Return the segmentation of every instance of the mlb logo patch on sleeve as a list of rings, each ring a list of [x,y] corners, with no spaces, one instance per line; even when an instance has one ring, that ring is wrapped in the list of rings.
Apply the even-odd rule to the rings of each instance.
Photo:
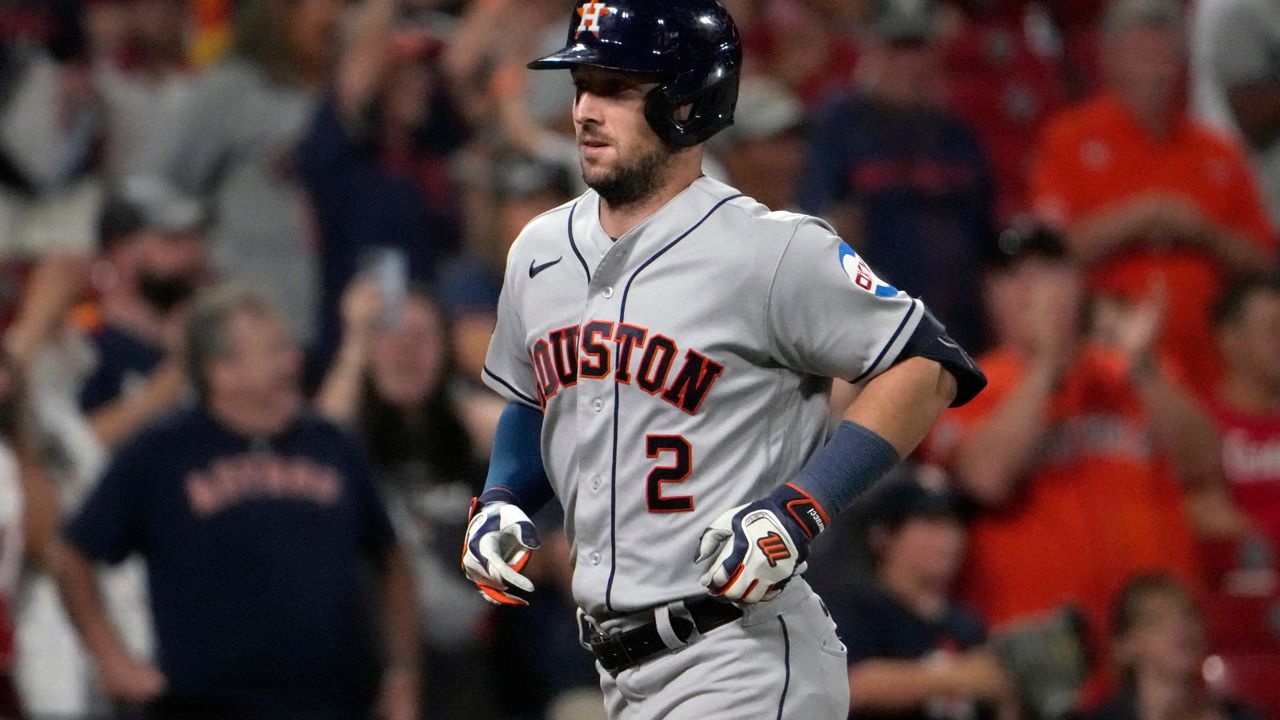
[[[895,297],[899,291],[894,287],[880,280],[873,272],[867,263],[845,242],[839,244],[838,257],[840,267],[849,278],[855,287],[878,297]]]

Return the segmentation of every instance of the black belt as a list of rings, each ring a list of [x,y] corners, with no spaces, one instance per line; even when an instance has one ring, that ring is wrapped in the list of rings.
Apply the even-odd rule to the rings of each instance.
[[[621,633],[610,635],[600,634],[583,615],[581,620],[584,643],[606,671],[615,676],[622,671],[639,664],[656,655],[676,648],[664,641],[658,627],[657,620]],[[680,643],[686,644],[695,629],[701,634],[741,618],[744,613],[739,607],[710,596],[681,601],[689,617],[673,612],[668,613],[671,627]]]

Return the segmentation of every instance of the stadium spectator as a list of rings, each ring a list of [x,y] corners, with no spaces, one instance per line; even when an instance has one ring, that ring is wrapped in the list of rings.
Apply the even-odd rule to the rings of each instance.
[[[1280,361],[1280,280],[1273,277],[1232,283],[1214,309],[1218,346],[1224,359],[1225,373],[1210,406],[1222,432],[1222,467],[1235,501],[1275,548],[1280,548]]]
[[[1062,66],[1068,98],[1076,101],[1091,98],[1101,86],[1103,73],[1099,56],[1102,18],[1111,0],[1042,0],[1041,4],[1050,17],[1055,41],[1061,45],[1064,60]]]
[[[992,241],[992,182],[988,162],[976,137],[962,121],[941,106],[941,73],[936,4],[930,0],[874,0],[863,55],[859,62],[857,89],[828,103],[811,122],[807,162],[797,199],[802,210],[827,218],[856,251],[866,253],[883,279],[923,299],[961,345],[978,348],[984,345],[982,309],[972,300],[984,252]]]
[[[391,516],[415,569],[426,645],[425,694],[432,699],[432,712],[443,717],[465,717],[481,711],[472,698],[485,690],[478,637],[487,606],[457,570],[457,540],[464,533],[469,501],[484,485],[484,465],[462,409],[450,390],[451,364],[446,320],[435,300],[423,289],[413,289],[396,308],[383,298],[377,283],[366,279],[354,282],[343,301],[343,345],[316,399],[317,409],[328,418],[355,431],[370,450]]]
[[[966,534],[958,501],[940,474],[928,475],[923,468],[904,468],[881,482],[863,503],[858,514],[863,543],[874,567],[872,580],[848,584],[829,597],[829,606],[848,652],[851,707],[850,717],[868,720],[919,718],[994,718],[998,707],[1014,702],[1012,684],[991,648],[984,647],[988,637],[983,622],[972,612],[951,600],[952,587],[965,561]]]
[[[98,303],[80,309],[77,320],[92,350],[92,364],[79,391],[79,404],[99,442],[110,451],[151,420],[173,408],[187,388],[178,347],[188,302],[207,278],[206,258],[201,230],[204,220],[202,208],[193,200],[175,196],[162,188],[141,188],[105,203],[100,224],[100,264],[91,277],[97,280]]]
[[[339,305],[342,295],[359,269],[361,251],[371,246],[398,248],[407,260],[409,278],[423,283],[434,279],[437,262],[457,251],[460,238],[459,215],[446,157],[462,144],[463,130],[446,94],[436,58],[441,43],[423,26],[396,22],[404,4],[401,0],[368,0],[358,10],[354,31],[342,53],[333,90],[319,106],[298,148],[298,164],[313,203],[320,235],[321,294],[314,362],[326,369],[339,341]]]
[[[1280,225],[1280,6],[1269,0],[1202,0],[1194,4],[1195,13],[1192,40],[1192,98],[1195,111],[1202,120],[1241,139],[1250,152],[1273,226]]]
[[[41,261],[29,280],[22,314],[6,340],[20,363],[31,368],[40,420],[47,431],[62,432],[64,423],[48,406],[66,404],[64,414],[85,415],[95,448],[82,452],[62,447],[79,465],[79,475],[96,476],[101,452],[111,450],[135,430],[176,403],[184,386],[179,358],[175,355],[187,301],[208,278],[202,235],[204,211],[198,203],[150,182],[130,183],[104,203],[99,214],[96,258],[54,256]]]
[[[1196,577],[1189,529],[1175,476],[1190,486],[1215,473],[1218,447],[1211,421],[1157,360],[1152,346],[1161,311],[1154,301],[1133,307],[1108,302],[1095,312],[1094,331],[1086,333],[1079,274],[1056,234],[1039,228],[1003,233],[999,266],[989,274],[987,293],[1000,344],[979,360],[991,383],[975,403],[946,413],[932,434],[928,454],[951,469],[961,488],[983,508],[972,524],[969,561],[963,577],[963,595],[994,627],[1072,601],[1084,611],[1098,643],[1105,635],[1107,612],[1113,594],[1134,574],[1165,569],[1191,582]]]
[[[551,529],[542,539],[541,551],[532,556],[524,572],[538,589],[528,599],[529,605],[516,612],[504,612],[500,609],[493,613],[490,635],[488,670],[491,678],[497,678],[503,690],[495,700],[501,717],[516,720],[557,720],[556,705],[586,691],[593,695],[594,705],[582,707],[579,715],[563,716],[575,720],[604,720],[594,656],[583,652],[577,616],[577,608],[572,598],[572,545],[563,530],[563,513],[559,503],[551,503],[532,517],[539,527]]]
[[[113,2],[87,3],[84,9],[85,22],[93,50],[92,79],[102,114],[103,128],[103,176],[108,185],[118,185],[133,176],[155,176],[163,171],[162,163],[173,151],[172,147],[186,103],[190,101],[194,79],[185,57],[188,25],[188,5],[180,0],[120,0]]]
[[[530,57],[538,57],[563,45],[565,30],[562,13],[564,6],[559,0],[477,0],[467,4],[443,51],[442,62],[451,90],[474,133],[473,138],[482,145],[514,148],[518,152],[544,159],[577,159],[572,126],[562,109],[573,103],[574,91],[569,79],[552,74],[529,74],[525,66]]]
[[[23,718],[23,711],[15,680],[18,649],[15,642],[15,609],[20,596],[20,579],[26,573],[43,567],[47,542],[56,525],[56,501],[35,444],[20,371],[8,357],[0,359],[0,717]]]
[[[94,149],[102,128],[86,59],[88,50],[79,13],[81,4],[72,0],[14,0],[0,5],[0,140],[0,257],[28,259],[55,252],[92,252],[94,220],[100,193]]]
[[[859,58],[855,32],[866,3],[833,2],[820,0],[770,0],[758,3],[754,12],[747,13],[745,21],[737,23],[742,29],[748,66],[780,82],[799,98],[808,110],[819,107],[833,94],[842,91],[849,83]]]
[[[954,26],[946,35],[944,46],[947,104],[973,128],[990,157],[996,195],[994,214],[1000,226],[1028,212],[1032,152],[1045,120],[1067,101],[1060,49],[1048,37],[1048,21],[1042,6],[1021,0],[963,0],[955,4]]]
[[[311,227],[310,208],[295,167],[296,147],[313,115],[322,89],[330,82],[342,4],[337,0],[248,0],[239,4],[234,48],[228,57],[201,74],[179,122],[172,154],[162,162],[167,177],[180,192],[200,198],[211,208],[213,220],[208,232],[211,259],[220,276],[263,294],[281,309],[292,333],[306,346],[314,340],[321,274]]]
[[[57,496],[56,505],[64,510],[76,507],[92,487],[111,452],[133,432],[179,402],[186,386],[176,348],[185,302],[203,280],[204,254],[199,230],[203,215],[199,206],[160,187],[130,184],[107,201],[100,215],[97,259],[57,256],[42,260],[33,273],[19,324],[12,332],[10,347],[28,346],[16,353],[29,379],[33,411],[31,420]],[[86,659],[57,597],[52,577],[38,571],[25,573],[16,620],[19,652],[16,666],[19,691],[30,712],[37,715],[75,715],[90,712],[94,701]],[[152,648],[142,563],[133,561],[100,573],[109,614],[128,647],[144,657]],[[67,312],[93,290],[91,300]]]
[[[748,76],[742,80],[733,124],[713,139],[710,149],[726,170],[724,181],[773,210],[783,210],[795,207],[796,191],[804,158],[802,126],[804,109],[799,100],[786,86],[766,76]]]
[[[468,232],[467,250],[444,265],[436,286],[439,299],[450,321],[457,369],[464,380],[478,382],[496,321],[497,304],[508,253],[513,242],[527,223],[541,214],[574,198],[574,182],[569,170],[564,165],[512,152],[499,153],[490,163],[481,162],[467,192],[477,205]],[[485,389],[485,396],[493,396]]]
[[[24,499],[16,464],[6,451],[0,462],[0,717],[18,717],[20,712],[19,703],[13,679],[15,654],[14,633],[10,610],[16,598],[17,577],[22,568],[24,548],[20,540],[23,529]]]
[[[1182,20],[1177,0],[1116,0],[1105,15],[1103,56],[1108,88],[1100,96],[1053,119],[1042,138],[1033,192],[1037,214],[1062,228],[1073,255],[1088,268],[1089,290],[1137,300],[1150,292],[1154,283],[1164,285],[1168,308],[1159,348],[1180,365],[1191,387],[1201,394],[1209,394],[1219,378],[1220,364],[1213,345],[1209,309],[1224,283],[1224,273],[1258,273],[1274,266],[1274,237],[1259,199],[1250,168],[1235,147],[1190,117],[1179,102],[1183,62]]]
[[[369,716],[377,698],[384,716],[404,720],[416,716],[418,637],[409,567],[397,545],[366,458],[354,439],[302,409],[299,387],[300,354],[281,321],[260,297],[225,289],[196,302],[189,317],[185,341],[187,364],[200,404],[152,424],[121,449],[87,501],[53,544],[51,561],[69,611],[98,666],[100,680],[107,695],[122,702],[151,703],[155,717],[272,718],[344,718]],[[158,649],[156,666],[137,661],[124,650],[104,614],[92,563],[116,563],[135,553],[147,562]],[[364,571],[370,561],[380,572],[385,663],[379,661]]]
[[[1165,718],[1220,718],[1224,720],[1254,720],[1262,717],[1258,712],[1231,700],[1215,698],[1206,691],[1201,673],[1206,656],[1204,621],[1191,593],[1179,580],[1167,574],[1151,573],[1132,578],[1117,595],[1112,610],[1112,650],[1120,676],[1120,692],[1086,716],[1087,720],[1131,720]]]

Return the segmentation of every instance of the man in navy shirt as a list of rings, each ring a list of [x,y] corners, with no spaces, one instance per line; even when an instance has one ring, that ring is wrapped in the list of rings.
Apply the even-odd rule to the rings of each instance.
[[[176,345],[187,304],[209,275],[202,233],[205,212],[197,201],[174,194],[165,187],[135,184],[105,203],[99,221],[99,271],[94,273],[100,297],[94,312],[76,312],[76,320],[93,350],[93,366],[79,390],[79,403],[98,441],[110,451],[147,423],[176,404],[186,386],[179,358],[169,350]]]
[[[974,132],[960,118],[942,107],[940,79],[943,75],[935,0],[871,0],[872,16],[859,65],[857,89],[833,99],[817,112],[810,126],[808,159],[797,194],[801,211],[827,218],[858,252],[866,255],[884,280],[922,299],[946,326],[948,332],[960,345],[971,349],[985,346],[981,302],[977,302],[983,254],[994,242],[992,211],[993,182],[987,157]]]
[[[122,447],[101,481],[54,546],[53,563],[68,610],[97,665],[106,694],[122,702],[152,703],[157,718],[367,718],[378,701],[387,717],[408,720],[416,713],[416,622],[409,570],[395,540],[364,455],[354,440],[332,425],[304,411],[299,388],[300,355],[277,316],[257,297],[227,290],[206,297],[193,307],[186,334],[188,371],[199,400],[197,406],[159,420]],[[117,563],[134,553],[146,560],[157,645],[156,667],[140,664],[124,651],[105,617],[90,564]],[[381,572],[385,663],[378,659],[378,630],[363,580],[370,565]]]
[[[362,255],[369,247],[392,247],[404,254],[410,279],[421,283],[435,280],[438,261],[458,251],[461,238],[459,200],[450,176],[447,157],[464,142],[463,126],[439,76],[437,56],[442,44],[423,26],[396,23],[402,0],[367,0],[354,14],[353,30],[343,50],[332,90],[317,108],[296,152],[298,169],[312,201],[320,242],[322,281],[318,333],[308,371],[326,371],[340,339],[339,307],[342,294],[360,270]]]
[[[1012,701],[1012,687],[994,652],[986,647],[986,628],[976,615],[950,600],[950,588],[963,563],[966,533],[960,519],[957,498],[944,488],[945,478],[904,465],[875,489],[863,503],[859,525],[865,532],[863,539],[874,573],[869,581],[850,583],[829,596],[831,613],[848,650],[851,717],[860,720],[977,720],[994,717],[998,704]]]

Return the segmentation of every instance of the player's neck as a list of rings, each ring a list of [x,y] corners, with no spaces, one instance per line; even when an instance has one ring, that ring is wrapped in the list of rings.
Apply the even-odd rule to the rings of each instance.
[[[1280,413],[1280,387],[1273,387],[1266,383],[1254,380],[1243,374],[1229,374],[1220,384],[1219,399],[1230,408],[1250,414],[1267,414]]]
[[[615,239],[620,238],[632,229],[651,216],[687,188],[701,176],[702,154],[699,149],[679,153],[673,157],[664,178],[654,191],[633,203],[622,205],[611,205],[601,197],[600,204],[600,225],[608,236]]]

